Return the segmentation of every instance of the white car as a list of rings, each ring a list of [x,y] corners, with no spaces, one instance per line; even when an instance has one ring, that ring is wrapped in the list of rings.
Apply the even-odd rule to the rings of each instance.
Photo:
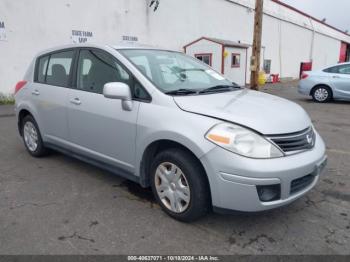
[[[350,62],[346,63],[342,63],[331,67],[326,68],[322,70],[306,72],[302,74],[298,89],[300,93],[305,95],[312,96],[313,100],[321,103],[328,102],[333,99],[338,100],[350,100]]]
[[[44,51],[35,57],[24,78],[16,87],[16,109],[20,134],[29,153],[36,157],[43,156],[49,147],[105,169],[138,183],[145,187],[151,187],[158,202],[166,213],[180,221],[192,221],[206,214],[211,208],[219,212],[230,210],[249,211],[261,211],[286,205],[307,193],[315,186],[326,163],[325,144],[313,126],[308,115],[299,105],[284,99],[260,92],[252,91],[238,87],[203,63],[180,52],[148,48],[89,45],[71,45]]]

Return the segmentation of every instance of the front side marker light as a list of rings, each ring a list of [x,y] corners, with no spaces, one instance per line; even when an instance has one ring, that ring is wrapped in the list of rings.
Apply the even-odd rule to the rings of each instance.
[[[208,134],[209,141],[210,140],[215,141],[215,142],[223,144],[228,144],[226,145],[230,144],[230,138],[228,137],[212,134]]]

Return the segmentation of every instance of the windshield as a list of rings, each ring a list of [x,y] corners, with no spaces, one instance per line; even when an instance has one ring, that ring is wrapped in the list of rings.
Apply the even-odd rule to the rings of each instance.
[[[128,58],[139,70],[155,84],[158,89],[165,93],[174,94],[174,91],[182,91],[178,94],[200,93],[198,92],[209,89],[213,90],[218,87],[238,87],[203,63],[193,58],[181,53],[177,52],[158,50],[130,49],[117,50]]]

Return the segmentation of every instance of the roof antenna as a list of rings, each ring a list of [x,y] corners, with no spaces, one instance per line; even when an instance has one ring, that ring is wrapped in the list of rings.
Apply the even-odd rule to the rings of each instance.
[[[154,12],[158,9],[160,0],[152,0],[149,6],[150,7],[152,7],[154,4],[154,9],[153,10]]]

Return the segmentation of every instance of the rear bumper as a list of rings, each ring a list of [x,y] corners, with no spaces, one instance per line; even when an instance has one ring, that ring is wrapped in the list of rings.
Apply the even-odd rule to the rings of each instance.
[[[312,90],[312,85],[306,81],[304,80],[300,80],[298,84],[298,91],[300,94],[310,96],[311,88]]]
[[[254,159],[242,157],[220,148],[216,148],[204,156],[201,160],[207,172],[211,189],[212,203],[215,208],[229,210],[252,212],[262,211],[286,205],[292,202],[305,194],[315,186],[326,163],[325,147],[321,137],[317,134],[315,147],[311,150],[298,154],[280,158],[272,159]],[[273,201],[264,202],[260,200],[256,186],[265,185],[280,185],[280,197]],[[312,179],[305,186],[300,188],[296,191],[292,191],[292,182],[298,181],[302,178],[309,175]]]

